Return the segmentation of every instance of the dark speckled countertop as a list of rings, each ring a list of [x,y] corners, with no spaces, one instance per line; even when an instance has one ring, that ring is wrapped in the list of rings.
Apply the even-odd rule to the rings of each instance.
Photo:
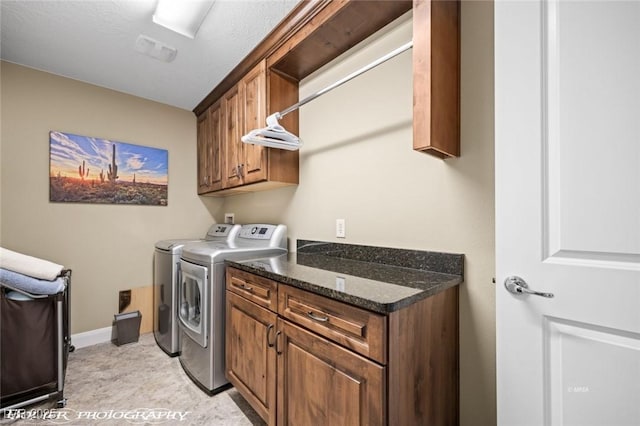
[[[393,312],[420,300],[462,283],[464,256],[460,254],[452,254],[422,251],[302,240],[297,241],[297,253],[242,261],[227,260],[227,264],[245,271],[373,311],[381,313]]]

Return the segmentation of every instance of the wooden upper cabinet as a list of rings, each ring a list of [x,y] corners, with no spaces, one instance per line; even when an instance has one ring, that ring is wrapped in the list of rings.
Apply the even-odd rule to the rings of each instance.
[[[242,124],[242,106],[241,108],[242,95],[240,91],[240,86],[235,86],[226,93],[223,99],[223,140],[224,154],[222,184],[222,188],[229,188],[238,186],[243,183],[242,176],[242,157],[243,149],[241,139],[244,127]]]
[[[240,81],[240,91],[242,94],[242,105],[244,118],[243,123],[244,124],[243,135],[252,130],[266,127],[266,109],[267,105],[266,98],[266,62],[262,61]],[[244,165],[242,169],[245,184],[259,182],[267,179],[267,148],[257,145],[243,143],[243,160]]]
[[[197,120],[197,166],[198,192],[200,194],[205,193],[209,191],[210,173],[210,145],[209,141],[210,137],[210,120],[209,111],[208,109],[198,117]]]
[[[224,155],[223,146],[223,119],[222,102],[218,102],[209,108],[210,122],[210,152],[209,163],[210,171],[209,190],[213,191],[221,189],[223,184],[222,173]]]
[[[221,170],[222,152],[221,102],[217,102],[200,115],[197,120],[197,153],[198,161],[197,165],[198,187],[198,193],[202,194],[222,188]]]
[[[413,145],[414,149],[443,158],[460,156],[460,0],[413,0]]]
[[[412,0],[395,0],[391,1],[369,0],[332,0],[314,2],[318,7],[295,34],[282,43],[267,59],[268,68],[276,70],[283,75],[299,80],[303,79],[381,29],[411,9],[412,5]],[[302,1],[297,9],[303,9],[306,2]]]
[[[286,80],[275,75],[268,79],[265,59],[259,63],[239,82],[225,93],[221,99],[206,110],[198,119],[198,193],[202,195],[225,195],[233,193],[246,192],[298,183],[298,152],[266,148],[261,146],[243,143],[240,137],[254,129],[265,128],[268,109],[273,107],[275,112],[296,102],[298,94],[298,83]],[[297,114],[290,114],[282,124],[290,124],[292,131],[297,131]],[[208,145],[204,142],[209,140],[212,144]]]
[[[355,0],[316,1],[301,1],[292,11],[194,110],[198,118],[198,193],[205,195],[223,195],[269,189],[298,183],[299,169],[299,155],[297,151],[288,151],[241,143],[241,136],[252,130],[266,127],[266,117],[298,102],[298,82],[413,8],[413,149],[443,158],[460,156],[460,0],[401,0],[387,1]],[[215,133],[214,125],[204,113],[220,102],[221,138],[206,135]],[[281,123],[290,133],[298,134],[298,113],[294,112],[284,117]],[[207,148],[205,140],[217,141]]]

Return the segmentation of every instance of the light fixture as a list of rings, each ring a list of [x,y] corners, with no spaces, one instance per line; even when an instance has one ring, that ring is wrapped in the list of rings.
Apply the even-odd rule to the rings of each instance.
[[[214,0],[158,0],[155,12],[152,18],[153,22],[180,34],[193,39],[194,38],[202,23],[212,6]]]

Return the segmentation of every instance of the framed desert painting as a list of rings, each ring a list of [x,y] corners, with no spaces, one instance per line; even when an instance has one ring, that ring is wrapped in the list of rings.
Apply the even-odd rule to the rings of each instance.
[[[55,131],[50,131],[50,202],[152,205],[166,206],[168,190],[168,150],[161,149]]]

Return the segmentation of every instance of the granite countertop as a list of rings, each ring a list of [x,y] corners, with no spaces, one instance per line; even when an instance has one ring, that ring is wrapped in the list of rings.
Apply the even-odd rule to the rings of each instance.
[[[318,242],[306,240],[298,240],[296,253],[241,261],[227,260],[227,264],[245,271],[379,313],[389,313],[400,309],[420,300],[438,293],[463,282],[464,255],[333,243]]]

